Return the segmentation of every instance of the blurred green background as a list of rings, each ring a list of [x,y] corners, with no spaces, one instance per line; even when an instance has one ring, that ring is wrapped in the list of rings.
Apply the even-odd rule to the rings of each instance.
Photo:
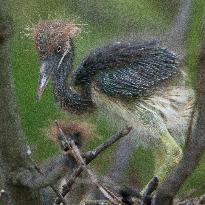
[[[85,121],[92,124],[94,128],[95,137],[91,141],[88,148],[92,148],[114,133],[117,129],[114,123],[112,124],[108,123],[105,118],[96,114],[79,118],[68,113],[61,112],[54,102],[51,87],[45,93],[40,103],[35,102],[35,93],[37,84],[39,67],[38,60],[33,43],[32,38],[26,35],[32,32],[29,30],[37,23],[42,20],[51,19],[64,19],[71,20],[81,25],[83,32],[75,39],[76,53],[76,59],[75,64],[79,63],[83,56],[93,48],[95,48],[114,39],[125,39],[137,37],[143,39],[147,36],[140,36],[140,33],[148,33],[154,36],[162,35],[169,31],[170,26],[177,12],[179,1],[175,0],[105,0],[98,1],[92,0],[51,0],[47,1],[37,0],[10,0],[11,14],[14,24],[14,33],[11,44],[11,56],[13,69],[13,73],[17,97],[17,101],[23,128],[34,153],[34,158],[40,161],[54,155],[58,152],[58,147],[47,136],[46,131],[55,119],[65,119],[71,121]],[[186,34],[187,65],[190,78],[193,86],[195,81],[195,72],[196,62],[200,41],[200,30],[201,22],[204,6],[204,0],[194,0],[193,8],[189,23],[189,28]],[[141,187],[146,184],[153,174],[154,168],[154,156],[150,149],[140,147],[134,154],[128,174],[134,172],[137,177],[137,184]],[[182,189],[182,193],[197,186],[201,191],[203,188],[203,180],[205,177],[205,157],[199,166],[189,179]],[[95,167],[104,173],[109,166],[111,148],[99,158],[95,160]]]

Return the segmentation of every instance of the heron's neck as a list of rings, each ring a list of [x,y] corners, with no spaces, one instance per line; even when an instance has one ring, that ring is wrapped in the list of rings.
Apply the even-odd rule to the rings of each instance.
[[[66,68],[65,69],[59,69],[57,72],[53,81],[54,83],[54,92],[56,101],[60,104],[61,107],[70,110],[68,111],[79,112],[85,111],[89,108],[90,108],[94,107],[94,103],[92,101],[90,88],[90,84],[84,85],[86,86],[81,87],[79,91],[76,91],[72,86],[71,79],[69,82],[68,77],[69,72],[71,72],[72,68],[72,63],[73,55],[70,56],[70,57],[63,62],[62,68]]]
[[[89,93],[90,91],[83,88],[81,92],[78,92],[73,88],[66,83],[64,82],[57,82],[59,81],[55,82],[54,87],[55,98],[58,103],[59,103],[61,107],[67,109],[71,111],[78,112],[86,111],[89,108],[93,107],[94,105],[92,101],[91,96]]]

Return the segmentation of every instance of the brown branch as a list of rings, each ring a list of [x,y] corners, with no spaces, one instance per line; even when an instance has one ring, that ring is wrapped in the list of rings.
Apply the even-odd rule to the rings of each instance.
[[[68,151],[69,145],[69,143],[63,132],[58,123],[56,119],[55,123],[60,133],[58,136],[58,140],[60,147],[63,151]]]
[[[173,203],[173,199],[182,185],[198,164],[205,151],[205,103],[204,105],[205,97],[205,80],[204,82],[205,76],[205,48],[201,54],[199,62],[197,69],[197,84],[198,82],[197,89],[197,104],[198,114],[196,122],[195,130],[194,130],[192,139],[189,142],[185,148],[183,156],[179,163],[172,171],[165,181],[161,184],[157,191],[154,202],[153,204],[158,205],[170,205]]]
[[[121,202],[121,200],[114,196],[110,194],[111,193],[107,191],[106,188],[103,187],[99,182],[96,176],[86,165],[86,163],[81,155],[80,151],[73,141],[71,143],[71,152],[75,158],[79,165],[83,167],[83,171],[84,169],[90,177],[91,181],[103,194],[107,199],[115,205],[119,205]]]
[[[110,203],[108,201],[104,200],[88,200],[84,202],[84,205],[110,205]]]
[[[32,195],[32,191],[29,189],[24,189],[11,183],[7,183],[8,179],[10,179],[11,175],[17,171],[17,170],[30,167],[29,159],[28,159],[26,151],[26,145],[27,143],[22,128],[16,102],[16,98],[13,80],[12,69],[10,55],[10,48],[11,44],[10,39],[12,32],[12,21],[9,15],[11,14],[9,3],[8,1],[0,1],[0,65],[0,94],[1,98],[0,103],[0,134],[1,132],[0,143],[1,146],[0,151],[0,170],[1,174],[0,181],[0,186],[5,188],[6,191],[9,195],[10,200],[9,204],[22,204],[27,202],[27,204],[34,205],[35,203],[33,199],[31,201]],[[36,200],[41,200],[39,194],[36,194]]]
[[[64,198],[65,197],[62,197],[61,193],[56,189],[54,185],[50,185],[51,189],[55,192],[56,196],[61,199],[61,202],[65,205],[67,204]],[[31,160],[34,165],[34,166],[38,173],[39,173],[43,176],[45,176],[42,170],[41,169],[33,159],[31,157]]]
[[[134,203],[135,199],[137,199],[141,200],[142,197],[140,193],[136,190],[132,188],[126,186],[124,187],[119,189],[118,192],[119,194],[122,198],[122,202],[126,203],[124,204],[132,205]]]
[[[81,155],[81,153],[80,151],[73,141],[71,141],[70,145],[70,151],[71,153],[74,157],[80,166],[82,166],[83,170],[86,171],[90,178],[92,183],[102,192],[105,197],[115,205],[119,205],[121,201],[117,198],[110,195],[110,194],[99,182],[96,176],[86,165],[86,163]]]
[[[86,165],[88,164],[94,159],[102,152],[117,141],[123,137],[127,135],[128,135],[132,128],[127,126],[123,129],[117,134],[113,136],[106,141],[102,144],[98,146],[95,150],[87,152],[87,153],[83,155],[83,159],[84,157],[86,161]],[[80,165],[71,175],[69,180],[68,181],[63,187],[62,194],[61,192],[62,197],[65,197],[70,191],[72,187],[75,182],[75,180],[79,177],[83,170],[84,169],[82,165]],[[61,200],[58,196],[55,201],[56,204],[60,204],[61,202]]]
[[[28,169],[25,169],[18,173],[17,174],[14,178],[13,181],[14,184],[18,185],[22,185],[29,188],[33,190],[36,190],[47,187],[53,184],[54,184],[64,176],[65,176],[66,172],[63,167],[59,167],[55,169],[47,175],[43,176],[42,175],[35,177],[32,172]]]
[[[132,128],[128,126],[123,129],[122,130],[122,131],[117,134],[113,136],[103,143],[96,148],[95,150],[87,152],[84,156],[86,158],[86,162],[88,163],[98,156],[99,154],[105,150],[110,146],[123,137],[129,134]]]
[[[157,189],[159,181],[157,177],[153,177],[150,182],[149,182],[145,191],[143,195],[141,201],[143,202],[140,204],[145,205],[150,205],[148,204],[152,205],[151,204],[152,199],[151,194]]]
[[[41,167],[41,169],[35,166],[33,167],[37,170],[38,174],[34,174],[30,169],[26,169],[18,170],[16,174],[13,177],[13,183],[17,185],[22,185],[32,189],[39,189],[54,185],[58,181],[63,177],[71,170],[70,168],[73,161],[74,160],[72,156],[68,156],[62,155],[63,156],[58,156],[51,160],[45,165]],[[44,173],[44,175],[43,176],[40,172]]]
[[[128,187],[124,187],[119,190],[119,193],[122,198],[122,201],[126,204],[131,205],[137,203],[137,204],[140,203],[142,205],[151,205],[152,201],[152,194],[157,188],[159,182],[157,177],[153,177],[150,181],[146,187],[146,188],[144,192],[142,196],[137,190],[136,190],[132,188]]]

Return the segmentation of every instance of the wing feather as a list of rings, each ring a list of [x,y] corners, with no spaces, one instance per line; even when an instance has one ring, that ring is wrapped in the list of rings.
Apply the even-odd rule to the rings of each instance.
[[[138,44],[135,42],[125,42],[110,44],[93,52],[85,58],[76,71],[74,77],[74,81],[76,85],[83,84],[93,81],[102,92],[109,96],[118,97],[136,97],[145,96],[151,90],[162,85],[163,82],[171,78],[180,72],[178,66],[177,58],[175,54],[167,49],[160,47],[156,41],[148,43]]]

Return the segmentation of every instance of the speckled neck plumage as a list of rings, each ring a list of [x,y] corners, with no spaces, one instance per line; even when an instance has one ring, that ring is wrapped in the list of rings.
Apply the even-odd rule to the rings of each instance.
[[[67,64],[61,67],[65,67],[65,70],[61,69],[58,69],[58,70],[52,80],[53,80],[55,99],[60,105],[61,107],[62,108],[77,114],[80,113],[87,111],[87,110],[95,107],[93,102],[92,101],[91,97],[90,82],[87,82],[82,88],[82,85],[79,91],[77,91],[71,87],[72,83],[68,81],[69,69],[67,69],[68,66],[72,69],[74,54],[74,47],[72,43],[71,42],[72,47],[70,55],[70,58],[65,62],[64,60],[63,64]]]

